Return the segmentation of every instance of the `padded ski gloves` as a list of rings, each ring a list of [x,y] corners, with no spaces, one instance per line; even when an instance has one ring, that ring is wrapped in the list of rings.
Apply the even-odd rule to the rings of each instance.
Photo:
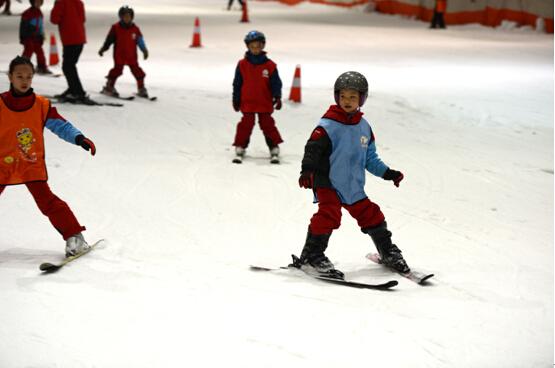
[[[82,135],[78,135],[75,139],[75,143],[80,146],[87,151],[89,151],[90,149],[91,155],[95,156],[96,150],[94,143],[89,139]]]
[[[298,181],[301,188],[304,188],[309,189],[313,188],[314,182],[314,172],[302,172],[300,176]]]
[[[384,174],[382,178],[386,180],[394,181],[393,182],[396,187],[399,187],[401,181],[403,180],[404,176],[400,171],[392,170],[388,168],[386,172]]]
[[[280,110],[282,106],[282,102],[280,97],[274,97],[273,100],[273,105],[276,110]]]
[[[238,101],[234,101],[232,102],[233,106],[233,109],[237,112],[241,111],[240,110],[240,102]]]

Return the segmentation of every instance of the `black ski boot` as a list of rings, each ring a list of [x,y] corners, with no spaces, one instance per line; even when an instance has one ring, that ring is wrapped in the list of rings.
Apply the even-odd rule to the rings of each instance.
[[[315,235],[311,234],[310,230],[308,230],[305,244],[298,262],[300,264],[294,266],[299,268],[308,273],[327,277],[343,279],[345,275],[340,271],[336,270],[332,262],[326,257],[324,253],[328,245],[328,242],[331,234]]]
[[[375,227],[362,229],[362,231],[371,237],[379,253],[382,263],[400,273],[409,273],[410,269],[403,257],[399,248],[394,244],[393,244],[391,239],[392,233],[387,228],[387,224],[385,221]]]

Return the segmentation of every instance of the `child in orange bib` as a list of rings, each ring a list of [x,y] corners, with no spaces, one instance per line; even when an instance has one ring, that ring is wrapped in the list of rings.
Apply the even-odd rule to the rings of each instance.
[[[26,58],[18,56],[10,62],[9,70],[10,90],[0,94],[0,195],[7,185],[25,184],[32,195],[41,212],[47,217],[66,242],[66,256],[75,255],[87,250],[89,246],[81,233],[86,228],[80,225],[68,205],[52,193],[47,183],[48,176],[45,161],[45,151],[43,133],[45,127],[64,140],[80,146],[94,155],[96,150],[93,142],[86,137],[68,121],[58,114],[56,108],[51,106],[50,101],[46,98],[35,94],[31,86],[35,70],[32,63]]]

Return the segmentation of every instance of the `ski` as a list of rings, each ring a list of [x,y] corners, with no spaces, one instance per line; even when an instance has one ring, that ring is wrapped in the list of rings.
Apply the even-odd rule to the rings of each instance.
[[[291,265],[286,267],[273,268],[251,265],[249,270],[256,271],[268,271],[270,272],[288,270],[298,270],[303,272],[303,274],[318,280],[325,282],[343,286],[364,289],[386,290],[390,289],[395,286],[398,285],[398,281],[394,280],[389,281],[384,283],[377,284],[373,284],[357,282],[347,280],[340,278],[332,277],[328,277],[321,275],[317,275],[306,272],[298,268]]]
[[[37,73],[35,74],[41,77],[59,78],[59,77],[63,76],[63,74],[57,73]]]
[[[379,254],[375,253],[370,253],[365,257],[374,263],[381,264],[394,272],[395,272],[404,277],[420,285],[424,285],[428,284],[428,280],[434,276],[434,274],[425,273],[420,271],[414,270],[413,271],[411,267],[411,271],[407,273],[401,273],[393,269],[382,264]]]
[[[135,96],[128,96],[112,95],[105,93],[104,94],[101,90],[100,94],[102,94],[102,95],[116,99],[128,101],[134,100]]]
[[[137,97],[151,101],[156,101],[157,99],[157,97],[155,96],[151,97],[147,96],[142,96],[138,94],[135,94],[136,97],[137,95]]]
[[[85,106],[103,106],[120,107],[125,106],[121,103],[101,102],[100,102],[93,100],[89,99],[88,98],[86,102],[80,102],[76,100],[65,99],[61,99],[54,96],[42,95],[43,96],[53,101],[53,103],[66,104],[80,105]]]
[[[74,256],[67,257],[63,260],[57,263],[53,263],[45,262],[40,265],[39,269],[45,273],[51,273],[57,271],[67,264],[75,260],[88,253],[92,250],[100,243],[104,241],[104,239],[102,239],[91,245],[89,249],[81,253]]]

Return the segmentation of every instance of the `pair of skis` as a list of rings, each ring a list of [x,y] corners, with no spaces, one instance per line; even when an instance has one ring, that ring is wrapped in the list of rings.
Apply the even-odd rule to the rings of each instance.
[[[398,285],[398,281],[392,280],[382,283],[375,284],[371,283],[364,283],[345,280],[341,271],[333,270],[335,272],[325,273],[317,273],[309,272],[301,267],[298,256],[292,255],[293,259],[293,263],[286,267],[273,268],[250,265],[250,269],[254,271],[268,271],[272,272],[284,270],[294,270],[296,269],[302,271],[307,275],[321,281],[332,283],[344,286],[365,289],[388,290]],[[395,270],[391,269],[394,272],[420,285],[428,285],[428,280],[434,276],[434,274],[426,273],[420,271],[412,270],[408,273],[400,273]],[[381,260],[378,254],[373,253],[366,255],[366,258],[375,263],[382,264]]]
[[[232,163],[239,164],[243,163],[244,155],[237,155],[236,153],[236,155],[232,161]],[[280,160],[278,155],[272,154],[270,158],[270,163],[273,164],[280,164]]]

